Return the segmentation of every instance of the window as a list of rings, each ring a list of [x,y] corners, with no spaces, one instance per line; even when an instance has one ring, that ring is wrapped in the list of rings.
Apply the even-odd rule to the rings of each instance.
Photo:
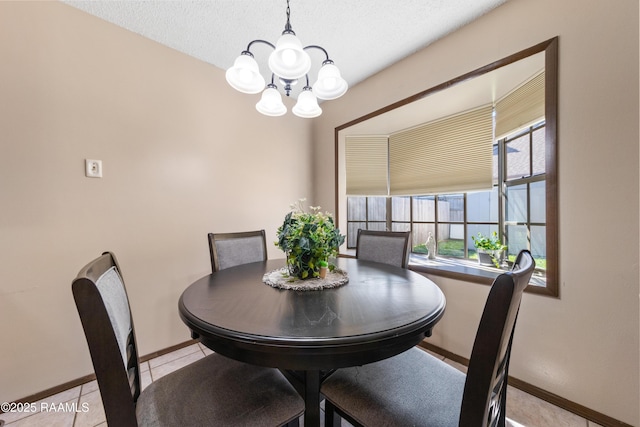
[[[494,144],[494,185],[491,190],[462,193],[412,196],[348,197],[347,210],[348,219],[347,248],[356,248],[358,228],[377,230],[412,231],[412,252],[418,254],[427,253],[425,243],[430,233],[436,239],[438,256],[462,259],[476,259],[477,254],[471,237],[480,233],[487,235],[496,232],[508,244],[507,259],[512,262],[520,250],[529,249],[536,260],[538,277],[543,284],[546,267],[545,160],[544,151],[545,123],[541,122],[503,139]]]
[[[546,270],[546,213],[544,135],[544,125],[530,127],[527,131],[501,141],[501,149],[504,153],[506,174],[504,181],[504,195],[505,215],[503,228],[510,254],[516,253],[522,249],[529,249],[536,260],[536,266],[542,270]]]
[[[342,230],[348,230],[348,246],[353,249],[356,243],[354,236],[360,227],[393,230],[411,230],[413,238],[413,268],[425,272],[471,282],[490,284],[500,271],[496,269],[482,269],[473,259],[477,256],[471,235],[497,232],[508,246],[511,259],[523,248],[531,250],[545,279],[525,291],[558,297],[557,119],[558,38],[553,38],[398,101],[335,128],[336,172],[336,221]],[[378,159],[387,158],[386,180],[368,171],[385,172],[384,168],[364,168],[363,183],[376,182],[375,186],[366,193],[348,191],[346,157],[348,138],[372,135],[380,145]],[[460,183],[453,180],[466,174],[463,168],[480,157],[473,154],[462,159],[461,154],[473,145],[462,138],[477,136],[482,152],[482,166],[474,172],[477,176]],[[438,259],[433,263],[420,254],[426,252],[425,243],[430,233],[438,239]],[[484,120],[487,103],[492,106],[492,135],[487,141]],[[368,155],[366,148],[356,156],[361,166],[375,163],[361,155]],[[463,125],[480,125],[458,132]],[[472,96],[489,93],[493,95],[485,98]],[[459,169],[451,174],[452,165]]]

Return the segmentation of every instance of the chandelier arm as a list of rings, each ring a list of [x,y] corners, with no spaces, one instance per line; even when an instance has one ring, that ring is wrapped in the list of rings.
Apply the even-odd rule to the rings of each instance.
[[[311,45],[304,47],[303,50],[311,49],[313,48],[321,50],[325,55],[327,60],[323,61],[323,65],[326,63],[332,63],[334,62],[330,60],[328,53],[325,49],[320,46],[316,45]]]
[[[251,41],[248,45],[246,50],[242,53],[247,52],[250,54],[251,54],[250,50],[251,46],[255,43],[261,43],[265,44],[269,46],[273,49],[275,50],[275,45],[265,40],[260,39],[256,39],[256,40]]]

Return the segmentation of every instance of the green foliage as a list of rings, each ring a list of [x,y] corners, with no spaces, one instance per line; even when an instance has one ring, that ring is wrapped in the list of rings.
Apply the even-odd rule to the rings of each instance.
[[[472,236],[472,239],[476,248],[484,250],[488,252],[506,250],[507,246],[502,243],[499,238],[497,232],[494,231],[490,237],[487,237],[480,233],[476,236]]]
[[[500,262],[499,258],[501,255],[502,251],[506,251],[507,246],[502,243],[499,238],[497,232],[494,231],[490,237],[486,237],[480,233],[476,236],[472,236],[472,240],[474,241],[474,244],[478,251],[482,250],[490,255],[492,261],[496,268],[500,268]]]
[[[286,253],[288,266],[290,274],[301,279],[306,279],[319,276],[319,268],[322,262],[327,263],[329,258],[337,256],[339,247],[346,239],[335,226],[332,216],[328,213],[320,213],[320,207],[310,207],[311,212],[305,212],[303,204],[305,198],[290,206],[293,210],[286,215],[283,223],[277,230],[278,240],[274,243]]]
[[[412,252],[417,253],[424,254],[428,254],[428,250],[426,246],[426,244],[417,244],[419,245],[414,245],[413,248]]]
[[[438,242],[438,254],[443,256],[447,256],[459,258],[464,258],[464,241],[460,239],[451,239],[447,240],[443,240]]]

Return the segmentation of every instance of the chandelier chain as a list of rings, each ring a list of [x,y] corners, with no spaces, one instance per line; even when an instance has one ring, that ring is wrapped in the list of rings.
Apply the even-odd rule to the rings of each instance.
[[[287,0],[287,6],[286,10],[287,20],[285,27],[285,32],[293,32],[292,29],[290,22],[290,9],[289,0]]]

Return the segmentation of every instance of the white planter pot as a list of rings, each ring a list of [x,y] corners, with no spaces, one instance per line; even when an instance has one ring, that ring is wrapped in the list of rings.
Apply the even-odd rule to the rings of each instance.
[[[492,252],[487,252],[481,249],[477,250],[478,260],[480,265],[491,266],[495,266],[495,265]]]

